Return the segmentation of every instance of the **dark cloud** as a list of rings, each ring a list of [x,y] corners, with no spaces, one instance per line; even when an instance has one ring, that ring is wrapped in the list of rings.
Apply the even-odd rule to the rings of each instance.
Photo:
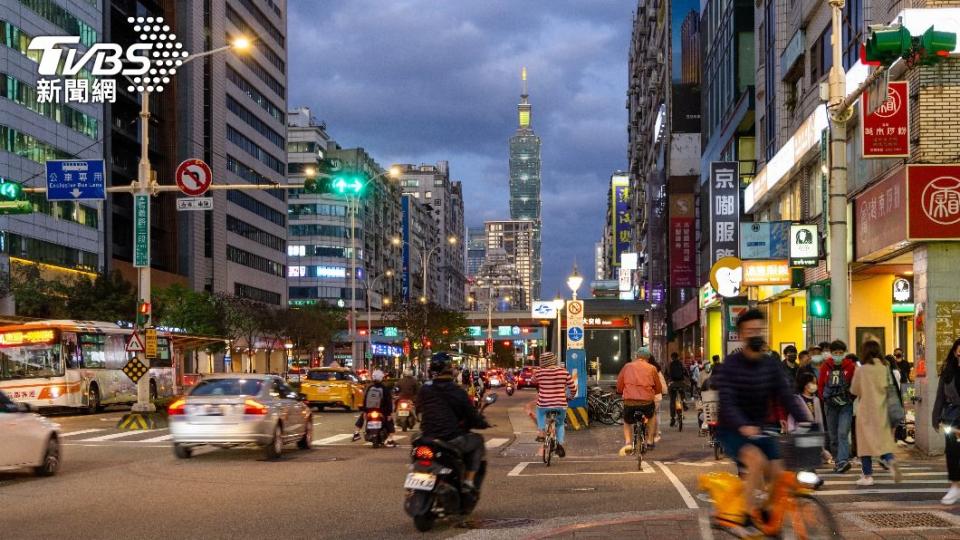
[[[329,0],[289,2],[290,107],[305,105],[328,124],[329,131],[343,146],[364,146],[380,163],[449,161],[452,175],[464,183],[468,225],[480,225],[484,219],[508,218],[507,141],[515,130],[521,66],[528,66],[534,128],[543,140],[544,296],[565,289],[564,280],[575,258],[586,276],[592,279],[593,247],[602,232],[607,180],[613,170],[625,168],[627,55],[634,5],[624,0],[486,0],[482,2],[442,2],[422,0]]]

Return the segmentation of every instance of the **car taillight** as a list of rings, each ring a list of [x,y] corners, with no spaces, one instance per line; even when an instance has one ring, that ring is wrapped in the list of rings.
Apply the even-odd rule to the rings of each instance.
[[[434,452],[430,447],[426,446],[418,446],[414,451],[414,455],[415,459],[423,461],[431,461],[434,457]]]
[[[250,399],[244,400],[244,415],[263,415],[267,414],[267,406],[257,401]]]
[[[185,405],[186,403],[185,399],[176,399],[168,408],[168,416],[176,416],[185,414]]]

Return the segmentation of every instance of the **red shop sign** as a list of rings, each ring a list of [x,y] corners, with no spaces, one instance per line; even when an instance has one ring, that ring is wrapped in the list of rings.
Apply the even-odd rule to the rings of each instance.
[[[670,245],[670,286],[675,287],[696,287],[695,227],[694,206],[694,198],[692,194],[670,195],[669,239]]]
[[[904,81],[895,81],[888,84],[888,95],[886,101],[871,114],[867,115],[864,105],[868,100],[868,91],[864,90],[861,100],[861,130],[862,154],[864,158],[910,157],[909,139],[909,104],[908,83]]]
[[[861,260],[907,239],[907,200],[906,171],[904,167],[900,167],[889,176],[856,196],[854,200],[855,238],[855,259]]]
[[[908,237],[912,240],[931,240],[960,239],[960,165],[910,165],[907,172],[909,224]]]

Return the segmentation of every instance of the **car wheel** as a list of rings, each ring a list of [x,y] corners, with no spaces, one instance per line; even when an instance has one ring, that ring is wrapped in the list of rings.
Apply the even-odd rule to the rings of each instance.
[[[283,437],[281,425],[279,423],[275,425],[273,432],[273,436],[271,440],[265,448],[266,458],[269,460],[275,460],[281,457],[283,446]]]
[[[316,408],[317,412],[324,412],[325,405],[316,405]]]
[[[45,450],[43,460],[40,465],[34,468],[34,471],[37,476],[45,477],[54,475],[59,470],[60,464],[60,445],[56,436],[51,436],[48,441]]]
[[[174,452],[175,456],[179,459],[188,459],[192,457],[192,448],[184,445],[178,444],[174,444]]]
[[[304,450],[308,450],[312,449],[313,435],[313,427],[312,416],[307,419],[307,421],[303,437],[299,440],[297,444],[299,449]]]
[[[86,411],[87,414],[94,414],[103,410],[100,400],[100,395],[99,390],[96,384],[90,384],[88,391],[88,405]]]

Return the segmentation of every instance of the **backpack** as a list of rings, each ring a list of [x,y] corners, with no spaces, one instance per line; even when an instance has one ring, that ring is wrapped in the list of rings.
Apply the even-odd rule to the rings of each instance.
[[[846,405],[852,402],[851,396],[849,392],[849,386],[845,379],[842,367],[834,365],[830,367],[826,383],[824,389],[824,398],[834,405],[841,406]]]
[[[684,368],[681,362],[679,360],[670,362],[669,373],[671,381],[682,381],[684,378]]]
[[[367,391],[364,405],[366,409],[380,409],[383,398],[383,387],[371,386]]]

